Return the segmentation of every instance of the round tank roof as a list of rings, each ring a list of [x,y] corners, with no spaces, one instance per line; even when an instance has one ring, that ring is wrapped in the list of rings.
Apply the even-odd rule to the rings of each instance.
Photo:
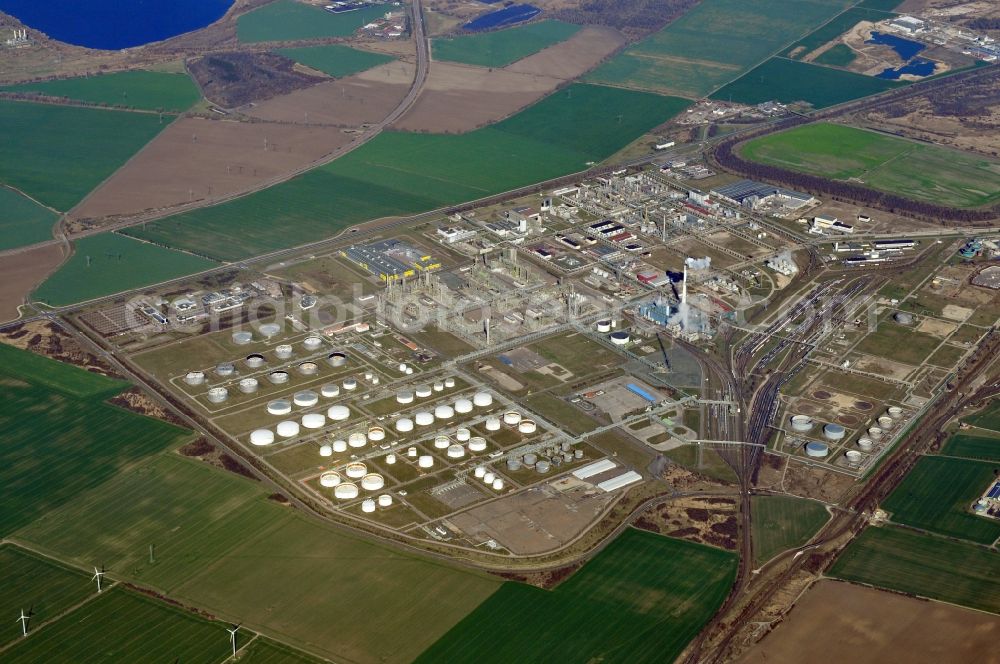
[[[455,413],[454,409],[450,406],[446,405],[438,405],[434,411],[434,416],[438,419],[449,419],[453,417]]]
[[[815,442],[810,442],[806,444],[805,449],[807,456],[814,457],[823,457],[827,456],[829,452],[829,448],[825,443]]]
[[[276,429],[278,435],[287,438],[298,435],[300,428],[300,424],[294,421],[287,420],[278,423]]]
[[[493,404],[493,396],[488,392],[482,391],[476,393],[473,398],[473,402],[476,407],[487,407]]]
[[[361,487],[367,491],[377,491],[382,489],[385,485],[385,481],[382,475],[375,473],[368,473],[361,479]]]
[[[310,390],[304,390],[294,394],[293,401],[295,405],[303,407],[310,407],[316,405],[319,399],[318,395],[314,392]]]
[[[331,488],[340,484],[342,480],[341,476],[338,472],[332,471],[324,472],[320,477],[320,484],[325,487]]]
[[[240,345],[244,345],[249,344],[252,340],[253,336],[251,332],[245,331],[237,331],[232,334],[232,340],[234,344]]]
[[[408,404],[414,402],[414,392],[411,390],[402,390],[397,393],[396,397],[397,403],[404,404]]]
[[[359,491],[358,486],[350,482],[346,482],[338,485],[334,490],[334,497],[341,500],[350,500],[358,497]]]
[[[328,457],[332,456],[333,452],[332,446],[328,444],[320,445],[319,453],[321,457]]]
[[[365,476],[368,472],[366,464],[359,462],[352,462],[347,465],[345,471],[348,478],[355,479],[359,479]]]
[[[373,513],[376,509],[376,505],[375,500],[371,499],[365,499],[362,503],[361,508],[363,513]]]
[[[447,456],[450,458],[455,458],[455,459],[464,457],[465,451],[462,446],[457,444],[452,444],[447,449]]]
[[[302,416],[301,423],[304,428],[311,429],[318,429],[323,427],[326,422],[326,417],[320,413],[310,413]]]
[[[350,418],[350,411],[348,407],[341,404],[337,404],[330,407],[327,411],[327,416],[334,421],[342,421]]]
[[[364,447],[367,442],[367,438],[364,433],[357,432],[353,432],[348,437],[348,442],[349,446],[353,448],[357,448]]]
[[[267,413],[274,415],[285,415],[291,413],[291,402],[284,399],[276,399],[267,403]]]
[[[415,414],[414,419],[415,424],[419,426],[427,426],[431,425],[434,421],[434,416],[429,412],[424,411],[420,411]]]
[[[334,384],[330,383],[322,386],[320,394],[325,398],[332,398],[340,395],[340,389],[339,385]]]
[[[266,446],[272,444],[275,439],[275,433],[268,429],[257,429],[250,433],[250,444],[257,446]]]
[[[453,408],[455,413],[464,414],[471,412],[473,409],[473,404],[471,400],[465,399],[459,399],[455,401]]]
[[[270,338],[276,336],[281,330],[281,326],[276,323],[269,323],[260,326],[259,331],[264,337]]]
[[[845,428],[841,425],[833,423],[825,424],[823,431],[825,437],[831,440],[839,440],[843,438],[846,432]]]
[[[408,418],[401,418],[395,422],[395,426],[396,430],[403,433],[410,432],[414,429],[414,424],[412,420]]]
[[[416,397],[421,398],[425,398],[431,396],[432,388],[428,385],[422,385],[417,387],[414,391]]]

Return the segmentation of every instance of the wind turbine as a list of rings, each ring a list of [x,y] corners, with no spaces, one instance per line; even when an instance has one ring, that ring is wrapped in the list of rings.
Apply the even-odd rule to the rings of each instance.
[[[14,622],[20,622],[22,627],[22,636],[26,638],[27,632],[27,626],[29,621],[33,614],[33,607],[31,607],[26,615],[23,609],[21,609],[19,618]]]
[[[241,624],[236,624],[226,630],[230,633],[230,638],[232,649],[232,655],[235,660],[237,648],[236,643],[236,636]]]
[[[101,585],[102,578],[106,573],[103,564],[102,567],[99,571],[98,568],[94,567],[94,575],[91,580],[96,580],[98,592],[102,592],[102,583]]]

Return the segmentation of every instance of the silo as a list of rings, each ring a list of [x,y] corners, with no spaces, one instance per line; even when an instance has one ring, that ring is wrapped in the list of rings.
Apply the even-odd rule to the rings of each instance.
[[[421,455],[418,459],[418,466],[423,469],[427,469],[432,467],[434,463],[432,456],[428,455]]]
[[[280,333],[281,329],[280,325],[276,323],[270,323],[259,326],[259,330],[260,334],[266,338],[270,339],[276,336]]]
[[[431,396],[432,391],[430,386],[426,385],[422,385],[416,387],[414,391],[416,398],[426,398]]]
[[[326,417],[320,413],[310,413],[302,416],[301,421],[302,426],[307,429],[318,429],[323,427],[326,422]]]
[[[455,387],[455,378],[453,377],[446,377],[444,381],[444,386],[449,389]]]
[[[217,365],[215,370],[216,374],[222,377],[227,377],[232,376],[235,372],[235,364],[228,362],[224,362]]]
[[[323,473],[320,477],[320,485],[329,488],[335,487],[341,483],[342,479],[339,473],[335,471],[330,471]]]
[[[286,371],[281,370],[275,371],[269,374],[268,379],[274,384],[284,384],[288,382],[289,378],[289,374]]]
[[[473,410],[473,404],[471,400],[465,399],[459,399],[455,401],[453,408],[454,408],[454,412],[461,414],[467,414]]]
[[[515,426],[522,420],[521,414],[515,411],[508,411],[503,415],[503,419],[504,423],[510,426]]]
[[[391,506],[393,502],[393,497],[389,494],[380,494],[377,499],[378,505],[383,508]]]
[[[549,461],[541,460],[536,463],[534,467],[537,472],[543,474],[549,472],[551,465]]]
[[[518,431],[523,434],[528,435],[536,432],[537,428],[536,424],[533,420],[527,419],[522,419],[518,424]]]
[[[344,366],[347,362],[347,357],[345,353],[337,351],[328,354],[327,359],[328,364],[335,368]]]
[[[855,450],[849,450],[845,453],[845,457],[849,466],[855,467],[859,466],[862,459],[862,455],[859,451]]]
[[[345,471],[346,477],[353,479],[362,479],[368,472],[366,464],[359,462],[352,462],[346,465]]]
[[[367,443],[367,439],[364,433],[357,432],[352,432],[348,437],[348,443],[350,447],[355,448],[359,448],[364,447]]]
[[[282,399],[276,399],[267,403],[267,412],[272,415],[285,415],[291,413],[291,404],[288,400]]]
[[[808,416],[799,414],[800,415],[793,415],[790,420],[792,430],[798,432],[807,432],[811,430],[813,426],[812,418]]]
[[[361,505],[362,512],[367,513],[373,513],[376,509],[376,502],[372,499],[365,499]]]
[[[292,346],[288,344],[283,344],[276,346],[274,351],[277,358],[284,360],[288,359],[292,356],[293,350]]]
[[[325,444],[320,446],[319,453],[321,457],[330,457],[333,453],[333,449],[331,445]]]
[[[319,397],[316,393],[310,390],[304,390],[295,393],[293,396],[293,402],[296,406],[305,407],[310,407],[314,406],[318,403]]]
[[[498,431],[501,427],[501,422],[499,417],[492,416],[485,419],[485,427],[487,431]]]
[[[336,404],[329,407],[327,411],[327,416],[333,421],[343,421],[349,419],[350,415],[350,411],[347,406],[340,404]]]
[[[395,422],[395,427],[398,432],[403,433],[407,433],[413,431],[414,425],[413,421],[408,418],[401,418]]]
[[[476,393],[473,397],[473,402],[476,407],[484,408],[492,405],[493,401],[493,396],[488,392],[482,391]]]
[[[445,405],[438,405],[434,410],[434,415],[436,419],[446,420],[452,418],[455,414],[454,410],[451,406]]]
[[[817,442],[810,442],[805,445],[805,451],[807,456],[817,458],[827,457],[830,448],[825,443]]]
[[[516,458],[512,457],[507,460],[507,469],[510,471],[515,472],[521,469],[521,462]]]
[[[310,376],[315,375],[318,371],[318,365],[314,362],[310,361],[306,361],[298,364],[298,370],[300,374],[306,376]]]
[[[298,435],[300,431],[300,426],[298,422],[287,420],[277,423],[276,430],[278,435],[284,438],[289,438]]]
[[[857,443],[859,450],[866,452],[870,452],[873,448],[873,440],[867,437],[862,437],[858,439]]]
[[[325,398],[333,398],[339,396],[340,392],[340,387],[336,384],[330,383],[322,386],[320,391],[321,395]]]
[[[385,485],[385,481],[382,475],[375,473],[367,473],[361,480],[361,487],[367,491],[377,491],[382,489]]]
[[[273,444],[275,437],[275,433],[268,429],[258,429],[251,432],[249,439],[251,444],[255,446],[267,446]]]
[[[480,453],[486,450],[487,444],[484,438],[480,437],[474,437],[469,440],[468,447],[471,452]]]
[[[334,497],[341,500],[350,500],[358,497],[359,493],[358,487],[352,483],[346,482],[338,485],[334,490]]]
[[[321,338],[316,336],[308,336],[303,342],[303,347],[308,351],[312,352],[318,350],[322,343]]]
[[[492,488],[497,491],[500,491],[504,489],[504,481],[500,478],[495,478],[492,483]]]
[[[435,437],[434,444],[435,449],[445,449],[449,447],[450,441],[448,437],[443,435],[439,435]]]
[[[468,442],[471,437],[471,432],[468,428],[462,427],[456,430],[455,438],[460,442]]]
[[[197,386],[203,384],[205,380],[205,376],[204,372],[200,371],[192,371],[187,373],[185,377],[185,381],[188,385]]]
[[[343,382],[343,387],[345,390],[352,391],[357,389],[358,384],[356,378],[352,377],[347,377]]]
[[[237,345],[245,345],[249,344],[252,340],[252,333],[247,331],[237,331],[232,333],[232,342]]]
[[[457,459],[461,458],[465,456],[465,451],[462,445],[454,444],[447,447],[447,454],[448,458]]]
[[[258,353],[254,353],[249,355],[245,359],[245,364],[250,368],[259,368],[264,365],[265,359],[263,355]]]
[[[369,441],[376,442],[380,442],[384,440],[386,436],[386,433],[384,427],[376,425],[369,427],[367,435]]]
[[[348,447],[347,441],[341,439],[332,441],[332,448],[334,452],[339,453],[343,453],[347,451]]]
[[[397,403],[402,404],[408,404],[413,403],[414,399],[414,394],[412,390],[400,390],[396,395],[396,399]]]
[[[424,411],[420,411],[415,414],[414,419],[415,424],[419,426],[428,426],[434,423],[434,416],[430,412]]]
[[[825,425],[823,431],[824,435],[828,440],[835,441],[843,439],[846,432],[845,428],[838,424],[830,423]]]
[[[248,377],[240,380],[238,384],[238,388],[242,393],[249,394],[256,393],[259,387],[259,383],[256,378]]]
[[[474,477],[478,479],[482,479],[486,472],[485,467],[481,466],[477,466],[474,470]]]
[[[217,404],[226,401],[228,398],[228,390],[224,387],[212,387],[207,392],[207,398],[209,402]]]

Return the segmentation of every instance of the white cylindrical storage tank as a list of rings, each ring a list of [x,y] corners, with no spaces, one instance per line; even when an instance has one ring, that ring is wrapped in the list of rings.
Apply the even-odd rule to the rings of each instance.
[[[398,367],[398,371],[401,373],[405,374],[407,370],[408,367],[407,367],[406,363],[400,363]]]
[[[530,434],[535,433],[537,429],[537,425],[533,420],[527,419],[522,419],[518,424],[518,429],[520,433],[525,434]]]
[[[805,445],[805,452],[807,456],[817,458],[827,457],[830,448],[825,443],[817,442],[810,442]]]
[[[248,367],[253,368],[258,368],[264,365],[265,359],[263,355],[258,353],[254,353],[249,355],[245,358],[245,363]]]
[[[503,419],[504,423],[511,426],[515,426],[519,424],[522,418],[521,414],[515,411],[508,411],[503,415]]]
[[[468,446],[470,451],[478,453],[485,451],[487,447],[487,444],[485,439],[481,437],[474,437],[469,440]]]
[[[422,385],[415,388],[414,393],[417,398],[426,398],[431,396],[432,390],[430,386]]]
[[[357,378],[349,377],[343,381],[343,387],[345,390],[352,391],[358,388]]]
[[[501,422],[500,418],[493,416],[486,418],[485,424],[485,428],[489,431],[498,431],[501,427]]]
[[[376,504],[375,500],[371,499],[365,499],[361,505],[362,512],[367,513],[373,513],[376,509]]]
[[[407,433],[413,431],[414,425],[413,421],[408,418],[401,418],[395,422],[395,427],[397,431],[403,433]]]
[[[227,400],[228,396],[228,390],[224,387],[212,387],[207,392],[207,399],[212,403],[221,403]]]
[[[596,330],[600,333],[609,333],[611,330],[611,320],[599,320],[596,324]]]
[[[424,411],[420,411],[415,414],[414,419],[415,424],[419,426],[428,426],[434,423],[434,416],[429,412]]]
[[[868,436],[874,440],[879,440],[883,434],[883,430],[877,426],[873,426],[868,429]]]
[[[573,454],[570,452],[565,452],[562,454],[562,458],[563,462],[569,463],[572,462],[573,458]]]
[[[507,460],[506,464],[509,471],[515,472],[521,470],[521,462],[516,458],[511,457]]]
[[[361,487],[367,491],[377,491],[382,489],[385,485],[385,481],[382,475],[375,473],[368,473],[361,479]]]
[[[449,447],[450,441],[448,437],[443,435],[439,435],[435,437],[434,444],[435,449],[445,449]]]
[[[257,446],[264,446],[271,445],[275,439],[275,433],[268,429],[258,429],[251,432],[249,440],[252,445]]]
[[[394,465],[397,461],[395,453],[391,453],[386,455],[385,460],[386,464],[390,465]]]
[[[468,428],[462,427],[458,429],[457,428],[455,436],[456,440],[460,442],[468,442],[471,436],[471,432]]]
[[[374,376],[373,372],[369,370],[364,372],[364,380],[368,381],[372,380]]]
[[[433,457],[429,455],[421,455],[418,460],[418,466],[423,469],[431,468],[433,465]]]
[[[227,377],[232,376],[235,372],[235,364],[228,362],[224,362],[217,365],[215,370],[216,374],[222,377]]]
[[[574,460],[575,459],[582,459],[584,455],[582,449],[577,449],[573,451]]]
[[[340,474],[335,471],[329,471],[323,473],[320,477],[320,485],[329,488],[335,487],[341,483],[342,479]]]
[[[350,447],[355,448],[360,448],[366,446],[367,440],[365,434],[358,432],[353,432],[348,437],[348,443]]]
[[[348,478],[355,479],[359,479],[365,476],[368,472],[366,464],[359,462],[352,462],[346,465],[345,472]]]
[[[345,353],[337,351],[328,354],[327,359],[328,364],[335,368],[345,366],[347,362],[347,357]]]
[[[304,348],[308,351],[314,351],[318,350],[322,343],[321,337],[316,336],[308,336],[303,342]]]
[[[332,446],[334,452],[339,453],[343,453],[347,451],[348,447],[347,441],[342,439],[338,439],[333,441]]]
[[[884,429],[890,429],[893,425],[893,419],[887,415],[883,415],[877,419],[878,425]]]
[[[799,432],[807,432],[811,430],[813,426],[813,421],[811,417],[804,415],[793,415],[790,420],[792,430]]]
[[[267,403],[267,412],[272,415],[286,415],[290,413],[292,407],[290,401],[283,399],[276,399]]]
[[[301,421],[302,426],[307,429],[318,429],[323,427],[326,422],[326,417],[320,413],[310,413],[302,416]]]
[[[492,471],[488,471],[484,473],[482,479],[485,484],[492,484],[492,483],[496,477],[495,473],[491,472]]]
[[[454,412],[461,414],[467,414],[473,410],[473,404],[471,400],[465,399],[457,399],[454,404]]]
[[[396,395],[396,399],[397,403],[402,404],[411,404],[414,400],[414,392],[411,390],[400,390]]]
[[[532,467],[537,463],[538,459],[536,454],[532,453],[526,453],[523,458],[523,463],[525,466]]]
[[[856,450],[848,450],[845,455],[848,465],[853,466],[859,466],[862,459],[862,453]]]
[[[269,323],[260,326],[259,329],[260,334],[266,338],[272,338],[281,332],[281,328],[280,324],[274,323]]]
[[[829,440],[835,441],[843,439],[846,432],[845,428],[838,424],[830,423],[825,425],[823,431],[825,437]]]
[[[292,346],[288,344],[282,344],[275,347],[275,355],[280,359],[288,359],[292,356],[293,350]]]
[[[298,370],[301,375],[310,376],[315,375],[318,371],[318,365],[314,362],[310,361],[306,361],[298,365]]]
[[[896,406],[892,406],[887,409],[887,414],[894,420],[902,418],[903,412],[903,408]]]
[[[269,374],[268,379],[274,384],[283,384],[288,382],[289,378],[289,374],[286,371],[281,370],[275,371]]]
[[[333,449],[331,445],[325,444],[320,446],[319,453],[321,457],[330,457],[333,453]]]
[[[444,384],[445,388],[450,388],[448,389],[455,387],[455,378],[453,377],[448,377],[444,379]]]
[[[438,419],[446,420],[452,418],[455,413],[454,409],[450,406],[446,405],[438,405],[434,411],[434,416]]]
[[[205,380],[205,376],[204,372],[200,371],[191,371],[186,374],[185,378],[185,382],[190,385],[195,386],[203,384]]]
[[[384,440],[386,436],[385,429],[381,426],[370,426],[367,435],[369,441],[376,442],[380,442]]]
[[[436,392],[440,392],[444,390],[444,386],[443,382],[434,382],[432,390]]]
[[[873,442],[871,438],[865,437],[860,437],[857,442],[859,450],[866,452],[870,452],[873,448]]]
[[[551,466],[549,461],[544,460],[540,460],[534,465],[535,470],[539,473],[546,473],[550,471]]]
[[[259,387],[259,383],[256,378],[248,377],[240,380],[238,386],[239,389],[242,393],[249,394],[255,393]]]
[[[612,332],[609,336],[611,342],[615,345],[623,346],[628,344],[630,340],[630,336],[628,332],[623,330]]]
[[[317,394],[309,389],[295,393],[293,396],[293,402],[296,406],[305,407],[310,407],[315,406],[318,402],[319,398]]]
[[[486,472],[485,467],[481,466],[477,466],[474,470],[474,476],[478,479],[482,479]]]
[[[340,392],[340,386],[335,384],[330,383],[322,386],[320,394],[325,398],[333,398],[339,396]]]
[[[452,445],[448,446],[446,455],[450,458],[456,459],[461,458],[465,456],[465,451],[462,446],[457,444]]]
[[[252,340],[252,333],[247,331],[237,331],[232,334],[231,338],[234,344],[239,345],[245,345],[249,344]]]
[[[492,488],[497,491],[504,490],[504,481],[500,478],[495,478],[492,483]]]
[[[418,453],[417,448],[415,447],[409,447],[407,451],[407,456],[411,458],[416,458]]]
[[[359,489],[354,483],[340,483],[334,490],[334,495],[337,499],[346,500],[357,498],[359,494]]]
[[[488,392],[482,391],[476,393],[473,397],[473,402],[476,407],[488,407],[492,405],[493,401],[493,396]]]
[[[327,416],[333,421],[343,421],[349,419],[350,415],[350,411],[347,406],[340,404],[335,404],[337,405],[330,406],[327,411]]]
[[[391,506],[393,502],[393,497],[389,494],[382,494],[378,496],[377,501],[378,505],[383,508]]]
[[[288,438],[293,437],[299,434],[300,426],[298,422],[287,420],[278,423],[276,429],[278,435],[284,438]]]

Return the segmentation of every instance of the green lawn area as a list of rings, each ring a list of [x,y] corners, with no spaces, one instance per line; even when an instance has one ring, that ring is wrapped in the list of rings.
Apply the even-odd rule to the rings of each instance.
[[[571,37],[579,30],[579,26],[555,20],[543,20],[523,26],[494,31],[443,38],[437,38],[432,41],[433,59],[440,61],[448,61],[487,67],[503,67]]]
[[[816,57],[813,62],[817,64],[838,67],[846,67],[857,58],[856,53],[849,47],[845,44],[837,44]]]
[[[332,44],[323,46],[277,49],[275,52],[311,68],[337,78],[348,76],[394,60],[394,56],[357,49],[338,44]]]
[[[962,419],[963,421],[977,427],[994,431],[1000,432],[1000,400],[995,400],[980,412]]]
[[[373,19],[383,16],[390,6],[386,4],[373,5],[353,11],[336,14],[326,11],[320,7],[290,0],[279,0],[239,17],[237,21],[237,34],[240,42],[249,43],[272,41],[287,41],[350,36],[363,25]]]
[[[744,156],[754,161],[836,180],[858,180],[871,187],[917,200],[959,207],[972,207],[1000,202],[1000,162],[967,153],[890,136],[842,125],[821,122],[804,125],[749,141],[741,150]]]
[[[0,181],[22,191],[47,206],[63,211],[70,209],[162,130],[173,117],[159,119],[159,115],[0,100]]]
[[[0,403],[0,427],[5,431],[0,448],[0,483],[4,488],[4,509],[0,511],[0,536],[4,536],[65,504],[78,500],[80,494],[109,480],[123,468],[150,454],[178,443],[189,435],[185,430],[103,403],[104,399],[124,388],[126,384],[0,344],[0,377],[5,397]]]
[[[972,514],[970,510],[973,503],[989,486],[998,467],[996,463],[935,456],[922,457],[913,470],[883,503],[882,507],[890,513],[892,521],[949,536],[989,545],[1000,536],[1000,522]]]
[[[201,257],[165,248],[116,233],[105,233],[76,239],[74,254],[34,292],[33,299],[55,306],[62,306],[152,284],[215,267],[217,263]]]
[[[848,7],[851,0],[797,0],[793,12],[783,0],[704,0],[661,30],[633,45],[588,76],[587,80],[642,89],[650,89],[692,98],[706,96],[765,60],[791,42],[804,36]]]
[[[61,613],[96,593],[96,584],[90,580],[90,576],[79,571],[67,568],[12,545],[0,545],[0,613],[5,616],[19,616],[21,610],[27,612],[30,608],[33,613],[31,627],[53,619]],[[21,625],[12,621],[6,621],[0,635],[0,647],[22,637]]]
[[[801,58],[816,49],[846,33],[862,21],[870,21],[875,22],[893,18],[895,14],[877,9],[870,9],[862,7],[852,7],[840,14],[788,48],[785,54],[789,57]],[[853,51],[845,45],[839,44],[849,51],[853,56]]]
[[[976,435],[964,433],[954,433],[946,442],[941,451],[942,455],[986,460],[1000,463],[1000,437]]]
[[[53,226],[58,218],[57,214],[15,191],[6,187],[0,186],[0,250],[23,246],[52,239]]]
[[[940,600],[995,613],[1000,613],[1000,553],[968,543],[958,542],[894,527],[870,527],[851,543],[836,561],[830,571],[831,576]]]
[[[321,664],[322,660],[316,659],[282,644],[259,636],[245,650],[240,652],[239,664]]]
[[[774,100],[784,103],[806,102],[815,108],[822,108],[882,92],[906,84],[775,56],[711,95],[713,99],[730,101],[752,105]]]
[[[727,597],[735,576],[737,557],[731,553],[630,528],[580,570],[551,592],[510,581],[416,660],[422,663],[558,662],[562,663],[671,662],[700,630]]]
[[[821,503],[806,499],[788,496],[752,496],[751,501],[752,525],[752,535],[754,544],[755,564],[762,564],[781,552],[805,544],[823,525],[829,518],[829,514]]]
[[[223,259],[239,259],[265,251],[316,241],[357,223],[377,218],[411,214],[490,195],[587,168],[589,162],[599,162],[688,106],[686,100],[608,87],[576,84],[557,92],[516,115],[490,127],[459,135],[438,135],[383,131],[376,139],[336,161],[277,186],[231,202],[178,215],[128,230],[129,234],[169,246],[185,248]]]
[[[903,0],[863,0],[856,6],[860,8],[874,9],[886,12],[891,12],[897,8],[901,4]]]
[[[160,601],[118,588],[113,588],[27,638],[19,641],[3,653],[4,663],[72,662],[76,664],[111,662],[182,662],[186,664],[221,663],[231,656],[229,636],[223,623],[209,621]],[[245,630],[246,639],[252,634]]]
[[[876,331],[870,333],[853,348],[860,352],[906,364],[918,366],[929,358],[941,342],[938,338],[932,336],[898,324],[888,319],[881,321]]]
[[[0,88],[5,91],[30,92],[46,96],[67,98],[78,101],[110,105],[119,105],[143,110],[185,111],[201,98],[197,87],[187,74],[133,70],[82,77],[21,84]]]

